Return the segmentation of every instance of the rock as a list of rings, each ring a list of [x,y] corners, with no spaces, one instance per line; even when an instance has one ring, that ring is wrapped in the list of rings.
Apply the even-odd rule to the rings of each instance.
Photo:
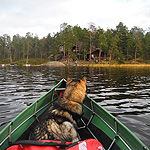
[[[50,61],[48,62],[44,65],[49,66],[57,67],[64,66],[66,65],[61,62],[57,61]]]

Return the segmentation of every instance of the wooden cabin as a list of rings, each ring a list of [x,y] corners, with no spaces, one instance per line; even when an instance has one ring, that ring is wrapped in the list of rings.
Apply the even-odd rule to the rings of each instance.
[[[66,54],[65,50],[64,45],[59,45],[59,51],[60,53],[58,58],[60,58],[57,60],[61,60],[64,61],[68,59],[68,52]],[[69,56],[70,58],[69,58],[72,62],[73,61],[75,60],[73,59],[71,57],[72,54],[76,54],[78,58],[80,54],[79,55],[78,47],[75,45],[70,48],[70,52]],[[68,51],[68,49],[66,50]]]
[[[99,51],[100,53],[99,48],[97,48],[97,49],[91,52],[91,60],[94,61],[98,62],[99,60]],[[106,58],[106,53],[102,51],[101,50],[100,59],[101,60],[105,60]],[[90,60],[90,53],[88,53],[87,56],[87,60]]]

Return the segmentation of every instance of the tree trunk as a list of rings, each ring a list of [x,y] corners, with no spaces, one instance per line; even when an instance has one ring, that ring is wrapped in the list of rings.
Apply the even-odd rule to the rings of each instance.
[[[37,39],[35,42],[35,57],[36,59],[36,55],[37,47]]]
[[[91,60],[91,30],[90,32],[90,62]]]
[[[65,41],[64,43],[64,59],[65,57]]]
[[[68,54],[68,62],[69,64],[70,55],[69,57],[70,53],[70,31],[69,34],[69,41]]]
[[[113,48],[110,52],[109,65],[111,62],[112,58]]]
[[[28,39],[28,44],[27,51],[27,55],[26,64],[28,64],[28,60],[29,48],[29,41]]]
[[[43,50],[42,52],[43,49],[42,47],[42,49],[40,53],[41,57],[41,61],[43,57],[42,58],[43,54]]]
[[[23,47],[23,61],[24,59],[24,45]]]
[[[110,52],[109,64],[111,61],[112,54]]]
[[[137,46],[136,44],[135,53],[135,64],[136,62],[136,58],[137,50]]]
[[[14,50],[14,62],[16,59],[16,47]]]
[[[77,41],[76,43],[76,55],[77,53]]]
[[[101,60],[101,48],[99,48],[99,64]]]
[[[84,50],[84,62],[85,60],[85,56],[86,58],[85,51],[85,47]]]
[[[128,47],[127,49],[127,62],[128,60]]]
[[[12,63],[12,57],[11,54],[12,56],[11,52],[10,45],[8,44],[9,55],[10,63]]]

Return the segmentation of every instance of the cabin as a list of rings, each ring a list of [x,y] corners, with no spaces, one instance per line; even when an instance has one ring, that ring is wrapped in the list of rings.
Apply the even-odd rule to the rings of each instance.
[[[99,48],[95,48],[97,49],[91,52],[91,60],[95,61],[96,62],[100,61],[99,60],[99,52],[100,52]],[[101,60],[105,60],[106,58],[106,53],[102,51],[101,50],[100,59]],[[86,61],[90,60],[90,53],[88,53],[87,56],[86,60],[88,60]]]
[[[59,45],[59,50],[60,54],[58,54],[57,59],[60,60],[64,61],[67,60],[68,54],[68,52],[66,54],[65,50],[64,45]],[[76,54],[78,58],[80,54],[79,53],[78,47],[75,45],[71,47],[70,50],[70,56],[72,54]],[[66,50],[68,51],[68,49]],[[71,59],[71,58],[70,57],[70,59]],[[73,60],[74,60],[74,59],[73,58]]]

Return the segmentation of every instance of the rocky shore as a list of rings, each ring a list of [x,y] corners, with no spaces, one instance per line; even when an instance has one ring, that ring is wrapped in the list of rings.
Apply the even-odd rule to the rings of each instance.
[[[50,61],[45,64],[43,65],[47,66],[51,66],[58,67],[65,66],[65,64],[61,62],[57,61]]]

